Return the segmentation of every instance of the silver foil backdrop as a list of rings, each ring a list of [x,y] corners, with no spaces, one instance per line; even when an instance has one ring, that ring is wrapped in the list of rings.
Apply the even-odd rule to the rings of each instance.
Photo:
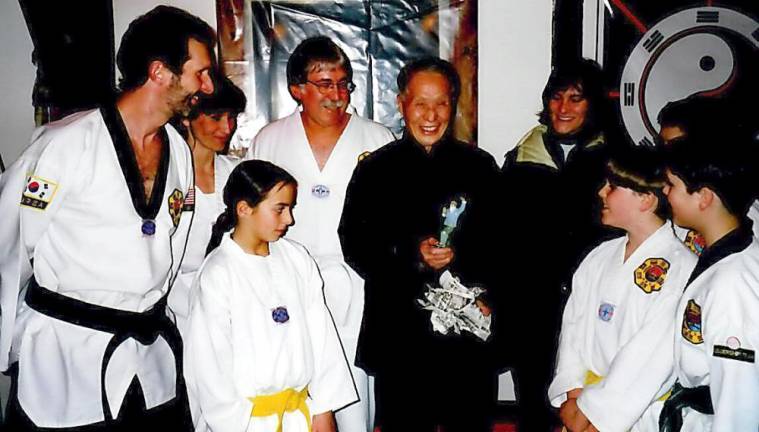
[[[395,102],[397,93],[396,78],[400,68],[410,60],[427,55],[439,56],[453,62],[462,78],[462,91],[456,121],[456,134],[458,138],[472,143],[476,143],[476,120],[477,94],[476,90],[477,54],[476,0],[382,0],[291,1],[217,0],[217,10],[221,61],[224,73],[242,88],[248,97],[248,109],[240,119],[238,132],[230,147],[232,152],[239,153],[249,146],[251,140],[265,124],[293,113],[297,106],[287,90],[285,70],[290,53],[305,38],[317,35],[328,35],[343,49],[351,60],[357,87],[350,100],[359,114],[384,124],[397,133],[404,127]]]

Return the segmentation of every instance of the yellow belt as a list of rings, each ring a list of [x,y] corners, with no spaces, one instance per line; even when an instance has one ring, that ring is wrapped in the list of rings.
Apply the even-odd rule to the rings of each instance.
[[[587,386],[596,384],[602,381],[603,377],[596,374],[589,370],[586,372],[585,383],[583,383]],[[657,400],[661,401],[665,401],[670,397],[671,393],[671,389]]]
[[[264,395],[248,398],[253,404],[253,408],[251,412],[251,417],[266,417],[277,414],[278,420],[277,432],[282,432],[282,426],[284,413],[288,412],[300,411],[304,416],[308,426],[308,430],[311,431],[311,418],[306,401],[308,394],[308,387],[300,391],[289,388],[277,393],[269,395]]]

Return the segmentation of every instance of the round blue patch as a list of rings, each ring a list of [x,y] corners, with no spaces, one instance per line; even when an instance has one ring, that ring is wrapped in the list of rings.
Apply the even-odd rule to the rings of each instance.
[[[155,234],[156,230],[156,225],[154,221],[152,220],[143,220],[142,226],[141,227],[141,231],[144,235],[151,236]]]
[[[615,306],[611,304],[607,303],[603,303],[599,306],[598,313],[598,318],[605,322],[609,322],[612,318],[614,314],[614,310]]]
[[[312,187],[311,191],[313,196],[317,197],[318,198],[327,198],[330,194],[330,190],[328,186],[319,184]]]
[[[281,306],[272,310],[272,319],[276,322],[281,324],[286,322],[289,320],[289,316],[288,312],[286,308],[282,306]]]

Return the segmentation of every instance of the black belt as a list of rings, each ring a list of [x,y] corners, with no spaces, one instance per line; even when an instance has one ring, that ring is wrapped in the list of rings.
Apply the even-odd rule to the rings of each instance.
[[[174,355],[176,371],[176,397],[186,394],[182,366],[182,341],[176,326],[166,314],[167,296],[162,297],[155,305],[145,312],[140,313],[110,308],[81,301],[56,293],[38,285],[32,277],[25,298],[26,304],[36,311],[53,318],[80,326],[112,334],[113,336],[106,347],[101,366],[101,396],[104,416],[106,423],[113,420],[105,389],[105,375],[108,364],[117,347],[127,339],[133,338],[145,345],[151,345],[160,335],[166,340]]]
[[[709,386],[704,385],[702,386],[686,388],[676,382],[673,387],[670,396],[665,402],[659,417],[659,432],[680,432],[683,423],[682,409],[688,407],[704,414],[714,414]]]

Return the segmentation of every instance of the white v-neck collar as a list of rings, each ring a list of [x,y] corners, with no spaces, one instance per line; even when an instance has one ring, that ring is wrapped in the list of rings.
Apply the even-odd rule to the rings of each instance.
[[[294,117],[298,125],[301,136],[301,146],[302,150],[306,155],[312,170],[318,175],[326,175],[331,165],[335,164],[330,162],[337,157],[335,157],[343,146],[344,137],[349,136],[349,130],[352,126],[356,113],[353,107],[349,105],[345,112],[350,115],[349,120],[328,157],[324,165],[323,169],[319,169],[318,163],[312,150],[305,130],[301,116],[302,110],[302,106],[297,107]]]

